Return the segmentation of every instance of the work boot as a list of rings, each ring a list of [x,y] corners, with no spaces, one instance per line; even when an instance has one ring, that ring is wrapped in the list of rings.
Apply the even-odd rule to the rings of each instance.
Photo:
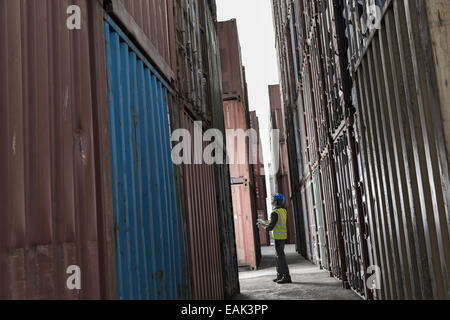
[[[282,276],[284,277],[280,280],[276,282],[279,284],[285,284],[292,283],[292,281],[290,277],[291,276]]]
[[[282,280],[282,276],[277,276],[277,278],[272,280],[274,281],[272,282],[276,282],[276,283],[281,280]]]

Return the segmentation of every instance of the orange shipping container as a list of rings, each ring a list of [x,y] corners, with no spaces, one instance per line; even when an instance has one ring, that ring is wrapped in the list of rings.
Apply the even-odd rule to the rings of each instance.
[[[247,129],[247,125],[245,115],[245,108],[243,102],[236,100],[229,101],[224,101],[224,108],[225,126],[227,129],[227,151],[230,158],[230,175],[232,180],[235,183],[250,182],[249,153],[249,146],[248,139],[243,140],[228,130],[237,130],[241,129],[244,133]]]
[[[261,257],[261,253],[257,238],[259,236],[257,232],[256,221],[257,220],[254,205],[252,202],[251,195],[252,190],[250,184],[244,184],[232,185],[232,190],[233,206],[235,226],[236,236],[236,245],[238,261],[238,265],[241,267],[249,267],[254,270],[258,267]]]

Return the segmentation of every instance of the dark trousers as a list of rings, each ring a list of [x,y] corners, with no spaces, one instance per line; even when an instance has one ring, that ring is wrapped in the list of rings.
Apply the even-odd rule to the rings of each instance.
[[[290,277],[290,275],[288,266],[284,250],[286,242],[286,240],[275,240],[276,260],[276,267],[277,273],[279,277],[284,277],[282,276]]]

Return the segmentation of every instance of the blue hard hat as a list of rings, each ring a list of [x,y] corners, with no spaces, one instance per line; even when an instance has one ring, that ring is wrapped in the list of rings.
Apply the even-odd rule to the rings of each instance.
[[[284,197],[283,195],[278,193],[278,194],[273,195],[272,199],[276,201],[277,201],[278,204],[282,204],[284,201]]]

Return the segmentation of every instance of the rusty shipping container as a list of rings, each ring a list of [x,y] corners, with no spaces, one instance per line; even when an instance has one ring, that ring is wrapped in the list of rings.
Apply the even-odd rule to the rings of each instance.
[[[182,177],[184,198],[184,214],[188,228],[191,267],[192,291],[194,299],[207,299],[230,298],[239,292],[238,270],[236,253],[229,172],[228,165],[188,165],[184,164]],[[192,134],[194,120],[201,123],[200,132],[210,128],[219,129],[225,137],[220,64],[216,19],[215,1],[207,0],[198,1],[174,1],[174,12],[176,47],[176,79],[175,89],[178,95],[177,106],[180,111],[179,120],[174,114],[173,127],[190,128]],[[206,170],[208,174],[195,174]],[[215,244],[215,235],[220,242]],[[212,278],[203,274],[213,274]],[[202,241],[208,245],[201,246]],[[215,227],[218,232],[212,232]],[[220,279],[215,278],[220,273]],[[202,203],[208,204],[203,208]],[[218,254],[220,261],[216,260]],[[204,198],[198,195],[204,194]]]
[[[291,191],[289,163],[287,140],[287,136],[286,132],[282,106],[280,87],[279,85],[271,85],[269,88],[269,97],[271,112],[272,129],[279,130],[279,138],[278,143],[276,143],[274,147],[278,146],[279,163],[279,170],[275,174],[276,188],[275,192],[283,194],[285,197],[285,203],[282,205],[287,209],[289,219],[287,220],[288,238],[288,243],[295,244],[296,240],[295,226],[299,218],[293,209],[294,207],[291,201],[292,192]]]
[[[254,205],[251,198],[251,186],[247,183],[241,184],[233,184],[232,187],[233,210],[235,225],[236,247],[238,262],[239,267],[248,267],[253,270],[256,270],[260,263],[261,251],[258,241],[259,234],[256,225],[257,220]]]
[[[240,292],[235,236],[230,177],[229,167],[224,158],[224,164],[217,164],[214,166],[217,201],[217,206],[219,217],[219,230],[222,264],[222,272],[224,295],[224,299],[230,299]],[[225,121],[222,97],[222,86],[221,65],[220,61],[216,14],[216,4],[214,0],[207,0],[205,6],[206,45],[208,66],[207,83],[207,98],[207,104],[211,103],[211,120],[212,128],[216,128],[222,132],[225,140],[224,143],[226,147]],[[226,157],[226,149],[223,156]]]
[[[222,267],[227,268],[221,264],[219,238],[219,222],[216,199],[216,193],[214,179],[214,166],[205,164],[197,164],[183,164],[183,171],[185,211],[185,217],[189,252],[191,285],[193,299],[223,299],[224,295],[223,288]],[[185,110],[181,116],[181,128],[187,129],[190,133],[192,137],[203,134],[202,128],[194,126],[194,121]],[[191,153],[194,154],[194,145],[193,143]]]
[[[176,52],[176,80],[175,87],[178,97],[177,101],[181,117],[174,116],[173,123],[175,127],[183,127],[183,119],[189,118],[191,122],[195,120],[200,122],[203,129],[213,128],[219,129],[225,137],[220,63],[216,19],[216,12],[215,1],[209,0],[191,1],[173,1],[174,5],[175,38]],[[207,177],[213,181],[215,189],[216,212],[208,212],[212,221],[202,219],[209,216],[205,212],[199,215],[190,204],[194,203],[198,206],[199,197],[194,193],[198,190],[196,175],[188,174],[190,165],[185,165],[183,178],[185,198],[184,214],[190,225],[189,233],[191,250],[196,256],[191,256],[191,278],[196,278],[192,285],[193,295],[197,299],[217,299],[218,296],[230,298],[239,292],[238,270],[236,253],[229,172],[228,165],[215,164],[210,167],[214,169],[214,174]],[[210,265],[214,259],[201,259],[198,254],[204,252],[205,248],[198,247],[196,233],[204,230],[209,231],[217,222],[218,226],[218,237],[219,241],[218,252],[220,260],[220,264],[215,263]],[[221,272],[221,279],[211,279],[199,276],[206,270],[214,274]],[[212,193],[206,193],[208,201],[210,204]],[[203,185],[208,185],[205,177]],[[205,239],[210,239],[212,235],[207,235]],[[198,164],[192,167],[200,167]]]
[[[145,1],[125,0],[103,0],[106,10],[120,25],[125,27],[129,36],[140,48],[149,59],[157,70],[161,73],[163,77],[170,81],[174,80],[176,76],[174,72],[176,66],[175,53],[174,27],[173,0],[149,0]]]
[[[218,23],[218,32],[220,47],[221,66],[223,91],[224,97],[234,97],[245,101],[245,81],[242,66],[242,59],[236,20],[234,19],[227,21],[222,21]]]
[[[115,278],[111,188],[109,168],[109,142],[107,128],[106,70],[104,57],[103,10],[99,1],[78,1],[82,14],[82,29],[72,33],[66,26],[68,1],[31,1],[26,3],[17,1],[1,0],[0,5],[0,106],[0,284],[0,299],[115,299]],[[81,268],[81,290],[69,290],[66,284],[68,267],[75,265]]]
[[[239,266],[245,266],[255,270],[258,266],[261,258],[259,235],[256,224],[257,217],[255,181],[253,167],[250,161],[252,152],[249,148],[250,144],[250,139],[246,137],[246,131],[250,129],[250,120],[245,72],[242,62],[236,20],[218,22],[218,33],[220,53],[223,94],[223,108],[226,133],[226,145],[232,189],[233,212],[235,227],[236,249]]]
[[[170,163],[170,131],[179,125],[176,73],[173,7],[172,1],[114,1],[78,1],[82,15],[82,31],[69,31],[66,27],[68,1],[44,1],[15,4],[11,1],[0,1],[0,56],[7,72],[0,79],[0,96],[3,124],[0,130],[0,146],[4,151],[0,157],[3,192],[1,197],[0,298],[15,299],[185,299],[191,297],[213,299],[231,297],[239,291],[230,190],[228,198],[224,194],[230,182],[225,167],[202,167],[200,176],[211,184],[205,192],[211,210],[200,212],[194,234],[213,240],[206,242],[211,257],[197,263],[197,268],[189,268],[185,224],[181,213],[185,208],[178,195],[192,190],[189,180],[184,186],[180,171]],[[209,48],[202,75],[210,82],[205,92],[215,90],[215,110],[223,113],[220,72],[215,24],[214,1],[205,1],[195,14],[200,15],[203,48]],[[81,290],[70,291],[66,286],[67,268],[73,265],[81,268]],[[154,228],[158,225],[162,235],[155,239]],[[191,254],[205,254],[204,248]],[[204,272],[208,277],[198,277],[198,272]],[[190,273],[194,281],[190,289]],[[206,233],[197,232],[203,227]],[[223,172],[221,180],[216,175]]]
[[[298,104],[299,112],[306,114],[305,129],[309,151],[309,166],[315,166],[320,159],[323,188],[329,189],[333,184],[333,173],[327,172],[325,136],[327,123],[333,142],[328,145],[328,150],[333,157],[339,210],[343,229],[348,285],[367,299],[449,299],[449,268],[450,248],[448,224],[449,186],[449,161],[448,90],[444,90],[448,77],[448,26],[444,23],[449,7],[448,1],[402,1],[398,0],[367,2],[354,0],[338,1],[274,1],[280,26],[291,25],[291,30],[276,27],[278,42],[292,38],[292,30],[297,31],[297,37],[292,40],[291,47],[299,47],[291,56],[283,54],[284,59],[299,61],[301,93],[302,105]],[[310,181],[304,181],[308,210],[313,202],[310,198]],[[367,282],[369,274],[380,277],[380,284],[375,288]],[[282,68],[296,64],[291,61],[281,64]],[[282,82],[289,82],[289,76],[282,76]],[[331,208],[325,199],[324,209]],[[334,216],[325,211],[325,217]],[[334,255],[336,245],[331,244]],[[290,72],[282,69],[283,75]],[[318,153],[314,145],[323,152]]]
[[[230,174],[232,183],[251,182],[250,160],[249,139],[246,138],[245,133],[248,129],[245,116],[246,110],[244,103],[238,100],[225,100],[223,103],[226,133],[227,147],[227,153],[229,157],[230,169]]]
[[[332,156],[328,153],[322,157],[320,165],[321,179],[323,191],[323,207],[326,217],[328,245],[330,271],[335,278],[343,280],[345,285],[347,282],[347,276],[344,243],[342,235],[342,230],[341,211],[338,205],[338,190],[336,180],[336,174]]]
[[[448,18],[449,1],[386,1],[381,11],[380,29],[366,30],[366,37],[361,37],[364,31],[354,27],[350,39],[351,65],[356,109],[358,113],[364,187],[367,197],[367,206],[374,262],[381,270],[381,289],[376,291],[376,297],[382,299],[450,299],[450,286],[449,191],[449,157],[448,92],[445,88],[449,72],[448,56],[449,26],[440,22]],[[347,24],[356,19],[358,12],[348,11]],[[346,1],[348,8],[357,4]],[[367,7],[362,7],[362,12],[367,14]]]
[[[357,156],[354,152],[356,148],[350,144],[355,142],[349,139],[348,133],[352,134],[352,127],[348,127],[339,136],[335,141],[334,152],[334,160],[337,182],[338,209],[340,213],[345,252],[345,264],[347,268],[347,279],[350,287],[362,296],[366,296],[365,287],[367,268],[369,267],[367,238],[365,221],[360,214],[362,207],[358,202],[362,201],[358,190],[359,182],[359,178],[355,166],[358,163],[354,161]]]

